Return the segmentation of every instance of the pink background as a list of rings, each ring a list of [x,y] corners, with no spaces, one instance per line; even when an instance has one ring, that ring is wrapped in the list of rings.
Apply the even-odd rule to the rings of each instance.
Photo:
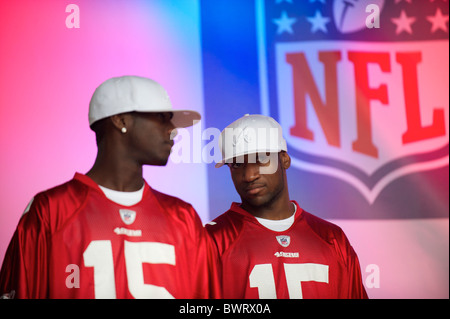
[[[72,178],[75,172],[85,173],[93,164],[96,154],[95,136],[88,126],[88,105],[94,89],[107,78],[128,74],[150,77],[161,83],[168,91],[175,108],[188,108],[202,112],[202,91],[200,55],[199,8],[196,1],[133,1],[132,6],[129,1],[75,1],[80,9],[80,28],[66,28],[66,18],[71,12],[65,12],[68,1],[0,1],[0,117],[5,119],[0,139],[2,154],[0,158],[0,261],[2,261],[8,244],[19,219],[27,204],[36,193],[64,182]],[[208,216],[204,195],[207,190],[202,183],[195,188],[196,192],[187,184],[194,178],[205,179],[205,168],[199,164],[174,164],[170,162],[166,168],[146,167],[144,171],[147,181],[156,189],[176,195],[193,204],[204,219]]]

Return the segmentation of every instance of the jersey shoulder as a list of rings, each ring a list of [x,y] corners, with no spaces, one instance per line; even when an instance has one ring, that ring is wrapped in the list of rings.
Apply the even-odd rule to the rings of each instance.
[[[167,207],[165,206],[172,206],[178,208],[183,208],[188,209],[192,208],[192,205],[179,198],[156,190],[150,187],[149,188],[150,190],[155,197],[159,204],[165,208]]]
[[[220,256],[224,253],[239,236],[244,226],[245,220],[244,222],[245,217],[238,213],[232,210],[228,210],[228,211],[224,213],[216,218],[211,222],[206,224],[205,227],[208,232],[214,240],[217,246]]]
[[[325,220],[303,210],[303,217],[306,222],[312,231],[321,239],[330,245],[334,247],[337,253],[345,262],[349,257],[354,255],[354,252],[343,230],[337,225]]]
[[[153,201],[151,200],[152,205],[156,204],[159,208],[161,218],[167,219],[174,229],[184,229],[186,233],[195,236],[200,236],[205,231],[201,220],[193,206],[189,203],[177,197],[163,193],[153,189],[150,187],[149,189],[152,194]]]
[[[22,223],[26,228],[28,223],[40,223],[51,232],[55,231],[75,212],[83,205],[89,191],[89,187],[76,179],[73,179],[62,184],[38,193],[33,197],[21,218]]]
[[[76,179],[71,180],[47,190],[40,193],[36,197],[45,198],[50,202],[50,204],[54,206],[67,205],[71,204],[77,206],[85,200],[86,196],[89,191],[89,187]]]
[[[198,221],[201,225],[201,222],[197,213],[193,206],[189,203],[177,197],[163,193],[154,189],[149,186],[149,189],[157,203],[161,211],[163,211],[169,218],[173,218],[181,221],[186,223],[190,220],[195,220],[196,224]]]
[[[308,225],[317,235],[323,239],[328,242],[334,239],[336,236],[339,237],[343,235],[343,231],[339,226],[314,215],[306,211],[302,211],[302,215],[304,219]]]

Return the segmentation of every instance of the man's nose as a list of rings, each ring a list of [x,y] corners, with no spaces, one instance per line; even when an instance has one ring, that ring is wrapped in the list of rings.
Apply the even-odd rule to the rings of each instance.
[[[170,139],[172,140],[176,137],[177,133],[177,129],[172,125],[171,124],[171,129],[169,129],[169,131]]]
[[[252,182],[260,177],[260,168],[258,164],[256,163],[247,163],[244,168],[243,172],[244,176],[243,177],[245,182],[249,182],[248,183]]]

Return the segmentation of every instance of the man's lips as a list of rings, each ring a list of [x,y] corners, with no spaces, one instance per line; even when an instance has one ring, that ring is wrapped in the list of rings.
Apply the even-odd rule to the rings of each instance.
[[[262,184],[254,184],[245,188],[245,192],[249,195],[255,195],[261,191],[265,186]]]

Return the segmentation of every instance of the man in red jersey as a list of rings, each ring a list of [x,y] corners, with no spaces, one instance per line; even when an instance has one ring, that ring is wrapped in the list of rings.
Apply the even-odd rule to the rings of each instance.
[[[136,76],[124,76],[107,80],[96,89],[91,99],[89,111],[89,124],[96,134],[98,150],[97,158],[91,170],[85,175],[77,173],[71,181],[36,195],[28,206],[21,219],[7,251],[0,274],[0,297],[9,298],[207,298],[220,296],[215,272],[216,262],[216,251],[197,214],[191,205],[179,199],[159,192],[151,188],[143,178],[142,165],[166,165],[173,143],[174,127],[188,127],[201,116],[195,111],[173,110],[166,91],[156,81]]]
[[[221,258],[222,268],[222,286],[224,298],[368,298],[362,282],[359,262],[356,254],[342,230],[337,226],[319,218],[303,210],[295,200],[290,200],[287,182],[286,171],[290,165],[290,159],[280,125],[272,118],[260,115],[247,115],[232,123],[222,131],[219,143],[224,158],[216,167],[228,164],[234,185],[243,203],[232,203],[231,208],[206,226],[216,243]]]

